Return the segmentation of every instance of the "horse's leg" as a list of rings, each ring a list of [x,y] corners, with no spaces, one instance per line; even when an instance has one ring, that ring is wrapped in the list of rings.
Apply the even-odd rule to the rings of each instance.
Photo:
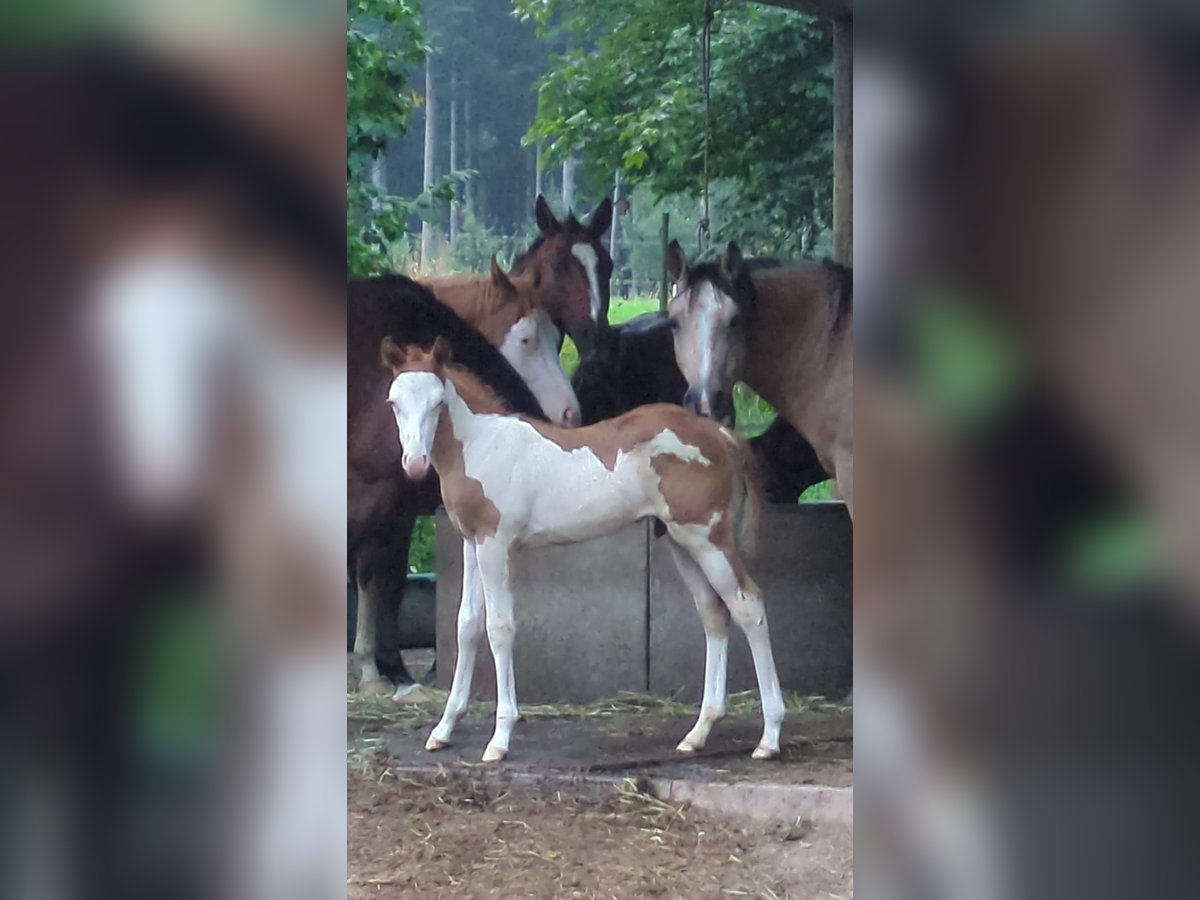
[[[513,665],[513,646],[515,635],[514,603],[509,580],[509,544],[493,537],[486,540],[477,547],[477,559],[484,591],[486,614],[486,629],[495,664],[497,700],[495,732],[483,755],[483,762],[501,761],[506,757],[513,727],[519,715],[516,701]]]
[[[390,688],[381,677],[376,661],[376,640],[377,626],[375,606],[374,588],[369,584],[367,552],[365,548],[355,555],[354,566],[357,600],[356,630],[353,652],[353,659],[359,670],[359,690],[364,693],[379,693],[385,687]]]
[[[394,699],[400,700],[415,688],[415,682],[403,661],[399,628],[399,611],[404,599],[408,572],[409,551],[416,516],[406,511],[394,519],[380,549],[376,575],[377,591],[375,611],[377,635],[376,648],[376,661],[383,678],[396,685]]]
[[[451,688],[442,717],[426,742],[426,749],[431,751],[443,748],[448,744],[455,724],[468,705],[479,640],[482,635],[484,623],[484,599],[482,583],[479,576],[475,543],[464,539],[463,547],[462,590],[457,623],[457,657]]]
[[[672,554],[683,581],[692,594],[705,630],[706,648],[704,691],[699,717],[695,725],[676,748],[682,752],[694,752],[704,747],[712,727],[725,715],[729,610],[715,592],[702,570],[687,552],[672,539],[668,539]]]
[[[722,599],[736,622],[746,635],[754,661],[764,719],[764,734],[752,757],[758,759],[776,758],[779,751],[780,730],[784,713],[784,704],[769,638],[765,609],[758,586],[745,574],[739,581],[738,572],[743,571],[740,564],[735,565],[733,552],[709,544],[688,548],[710,583]]]

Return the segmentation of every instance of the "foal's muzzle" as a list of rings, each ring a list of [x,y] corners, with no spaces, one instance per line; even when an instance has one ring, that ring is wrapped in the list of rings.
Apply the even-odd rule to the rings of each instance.
[[[429,468],[429,459],[427,455],[404,454],[402,461],[402,465],[407,476],[412,480],[417,481],[421,480],[428,474]]]

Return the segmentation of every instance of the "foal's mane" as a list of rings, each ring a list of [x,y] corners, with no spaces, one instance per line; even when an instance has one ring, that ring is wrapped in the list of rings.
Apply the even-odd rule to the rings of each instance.
[[[545,419],[543,411],[526,384],[501,354],[477,331],[415,281],[400,275],[386,275],[373,278],[353,280],[349,286],[350,313],[375,307],[378,317],[374,336],[376,344],[389,335],[398,345],[415,344],[429,350],[438,337],[446,339],[451,347],[455,366],[475,378],[505,409],[541,420]]]

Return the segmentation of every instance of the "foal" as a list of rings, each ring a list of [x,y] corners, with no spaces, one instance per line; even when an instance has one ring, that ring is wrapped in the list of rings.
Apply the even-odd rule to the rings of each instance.
[[[449,346],[439,338],[428,353],[413,345],[403,349],[386,337],[381,347],[383,362],[395,374],[388,395],[404,450],[402,464],[410,478],[423,478],[431,463],[439,474],[443,499],[451,521],[464,537],[463,591],[458,620],[459,653],[446,710],[425,745],[430,751],[444,747],[466,706],[486,607],[486,628],[496,667],[497,711],[495,732],[482,757],[485,762],[504,759],[517,716],[512,655],[515,626],[508,567],[511,551],[517,547],[572,543],[607,534],[634,520],[654,515],[664,523],[674,558],[700,612],[706,635],[705,685],[699,719],[677,748],[685,753],[702,749],[713,725],[725,712],[728,622],[731,616],[745,632],[752,652],[762,700],[764,731],[753,758],[777,757],[784,707],[770,644],[764,606],[757,586],[746,573],[739,550],[752,535],[760,499],[751,477],[752,457],[745,441],[724,427],[669,404],[644,406],[618,418],[582,429],[569,430],[519,417],[483,412],[499,405],[469,373],[451,363]]]

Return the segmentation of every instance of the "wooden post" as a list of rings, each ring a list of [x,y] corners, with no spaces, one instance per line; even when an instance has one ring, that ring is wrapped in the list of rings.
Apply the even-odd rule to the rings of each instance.
[[[667,259],[670,240],[669,233],[669,212],[664,211],[662,215],[661,238],[661,272],[659,305],[661,311],[665,311],[668,304],[668,264]]]
[[[834,252],[836,260],[849,267],[853,266],[853,22],[849,16],[840,16],[833,21],[834,59],[834,161],[833,212]]]

